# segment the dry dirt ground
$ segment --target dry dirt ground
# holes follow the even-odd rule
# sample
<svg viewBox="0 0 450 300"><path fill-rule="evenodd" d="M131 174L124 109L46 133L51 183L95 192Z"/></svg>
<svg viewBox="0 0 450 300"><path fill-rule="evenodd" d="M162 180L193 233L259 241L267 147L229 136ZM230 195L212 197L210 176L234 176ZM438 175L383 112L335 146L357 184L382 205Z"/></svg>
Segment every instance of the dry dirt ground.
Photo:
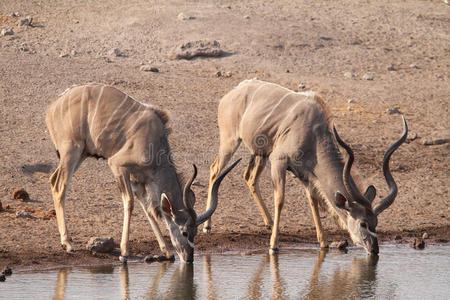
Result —
<svg viewBox="0 0 450 300"><path fill-rule="evenodd" d="M343 138L352 145L356 154L356 165L365 184L374 184L382 196L388 192L381 170L382 155L388 145L401 134L401 115L387 113L387 109L397 109L407 117L411 137L393 156L392 169L399 186L399 194L394 204L379 217L378 231L385 242L399 235L404 243L427 230L432 242L443 243L449 239L449 144L425 146L423 141L450 138L449 119L450 7L442 1L397 0L275 1L179 1L108 0L100 1L0 1L0 29L13 28L14 35L0 36L0 200L6 209L0 213L0 264L21 267L114 261L119 254L94 256L83 249L91 236L112 236L119 244L122 224L122 205L114 179L105 161L92 159L85 161L72 180L66 203L67 219L77 252L70 256L61 249L55 218L44 218L45 213L53 208L48 177L58 164L44 121L45 108L65 89L75 84L98 82L113 85L140 100L170 110L172 131L170 142L179 170L190 174L193 162L199 167L196 210L204 210L210 165L218 150L217 106L220 98L242 80L256 77L297 90L301 82L309 89L321 92L336 118L335 122ZM221 187L219 207L213 217L213 235L198 234L196 242L200 251L218 252L228 250L267 249L270 236L241 176L250 156L241 148L235 157L244 157L243 161L224 181ZM288 176L286 199L281 222L281 247L302 242L315 243L315 233L311 212L302 187L292 176ZM136 206L131 223L131 250L134 255L158 254L157 242L140 208ZM181 42L204 40L218 40L226 55L217 58L169 59L170 50ZM273 211L271 184L268 169L264 171L261 185L269 210ZM323 223L331 239L348 235L339 229L330 216L325 213ZM24 187L31 197L29 202L14 201L10 195L16 187ZM139 69L144 63L156 67L160 72L144 72ZM16 26L26 16L33 17L32 26ZM15 217L20 210L27 210L33 218ZM231 73L231 77L215 75L218 71ZM190 18L181 21L177 16L181 13ZM113 49L119 49L122 55L115 56ZM16 11L22 16L11 16Z"/></svg>

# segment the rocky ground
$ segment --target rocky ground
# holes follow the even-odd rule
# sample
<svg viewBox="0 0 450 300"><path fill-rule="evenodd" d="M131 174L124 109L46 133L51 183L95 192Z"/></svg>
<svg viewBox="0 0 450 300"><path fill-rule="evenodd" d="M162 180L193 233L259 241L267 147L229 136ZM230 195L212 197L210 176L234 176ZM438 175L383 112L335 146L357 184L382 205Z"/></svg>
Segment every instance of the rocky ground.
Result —
<svg viewBox="0 0 450 300"><path fill-rule="evenodd" d="M205 208L209 169L218 148L217 107L219 99L242 80L255 77L280 84L294 90L309 89L321 92L334 115L342 137L355 149L357 167L364 183L376 185L381 197L388 192L381 171L382 156L387 145L397 139L402 131L400 113L405 115L410 128L409 140L394 154L392 161L393 174L399 185L399 194L394 204L379 217L378 231L384 241L404 242L428 232L430 242L445 243L449 238L449 119L450 7L442 1L411 0L377 1L278 1L274 4L266 1L147 1L137 0L67 1L1 1L0 7L0 199L3 209L0 213L0 263L16 267L70 264L110 261L118 252L109 255L92 255L83 249L92 236L112 237L119 243L122 223L122 206L114 179L104 160L87 160L74 176L66 202L67 219L77 252L69 256L60 247L48 178L57 165L57 159L44 122L45 108L65 89L75 84L98 82L113 85L140 100L170 110L172 131L170 142L179 171L190 172L192 162L199 167L196 210ZM199 234L196 241L198 250L211 252L268 248L269 235L241 176L250 156L242 147L235 156L245 159L224 181L220 190L220 202L213 219L213 235ZM286 200L281 221L281 247L299 243L315 243L315 232L309 206L302 187L293 177L288 176ZM158 254L157 243L140 209L135 209L131 225L131 246L134 255ZM183 50L190 46L196 49L203 43L215 56L183 59ZM348 235L338 228L330 216L325 214L322 220L331 240ZM268 208L273 212L271 182L266 168L261 184ZM30 193L25 203L11 196L18 186Z"/></svg>

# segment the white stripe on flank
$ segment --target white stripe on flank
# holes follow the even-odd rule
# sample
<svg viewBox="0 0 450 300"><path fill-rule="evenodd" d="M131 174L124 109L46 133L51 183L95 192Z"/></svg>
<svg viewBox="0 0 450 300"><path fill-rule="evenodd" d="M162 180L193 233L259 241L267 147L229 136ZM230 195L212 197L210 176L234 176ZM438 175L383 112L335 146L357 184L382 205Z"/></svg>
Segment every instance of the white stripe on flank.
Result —
<svg viewBox="0 0 450 300"><path fill-rule="evenodd" d="M286 97L292 94L292 92L290 91L283 96L281 98L276 105L274 105L272 109L265 117L259 126L255 131L256 132L265 124L268 119L273 113L277 107L281 104Z"/></svg>
<svg viewBox="0 0 450 300"><path fill-rule="evenodd" d="M242 116L241 120L244 120L245 118L246 113L251 105L252 105L254 98L256 94L260 89L266 85L267 84L262 84L264 85L260 85L254 92L249 103L246 108Z"/></svg>
<svg viewBox="0 0 450 300"><path fill-rule="evenodd" d="M126 93L125 96L121 103L119 104L110 116L107 122L106 123L105 127L101 130L99 134L98 134L96 139L98 143L98 140L102 134L106 129L109 125L111 121L114 116L123 105L126 101L128 97L128 96Z"/></svg>
<svg viewBox="0 0 450 300"><path fill-rule="evenodd" d="M141 118L142 119L147 111L145 108L141 113L139 117L137 118L136 119L130 127L125 134L125 138L128 134L134 127L138 122ZM137 112L139 112L138 110Z"/></svg>
<svg viewBox="0 0 450 300"><path fill-rule="evenodd" d="M96 114L99 104L103 91L103 90L105 86L102 86L98 97L97 100L95 108L94 114L92 118L92 120L90 124L90 128L91 127L95 120Z"/></svg>
<svg viewBox="0 0 450 300"><path fill-rule="evenodd" d="M74 134L74 130L73 125L71 111L71 100L70 96L71 96L73 90L71 89L67 96L68 100L68 115L69 121L72 131L72 135Z"/></svg>
<svg viewBox="0 0 450 300"><path fill-rule="evenodd" d="M83 136L83 114L84 98L86 86L84 86L81 94L80 105L81 105L80 114L80 125L79 123L80 129L80 136Z"/></svg>
<svg viewBox="0 0 450 300"><path fill-rule="evenodd" d="M116 131L124 118L125 118L137 102L133 102L128 109L122 116L117 123L115 127L112 131L112 132L116 132Z"/></svg>

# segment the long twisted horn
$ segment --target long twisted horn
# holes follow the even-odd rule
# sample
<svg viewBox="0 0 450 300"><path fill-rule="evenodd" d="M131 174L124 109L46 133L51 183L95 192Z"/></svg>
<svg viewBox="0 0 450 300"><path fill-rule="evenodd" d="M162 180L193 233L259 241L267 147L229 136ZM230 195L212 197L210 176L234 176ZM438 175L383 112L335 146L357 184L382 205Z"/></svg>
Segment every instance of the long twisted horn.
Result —
<svg viewBox="0 0 450 300"><path fill-rule="evenodd" d="M214 182L212 188L212 194L211 205L209 209L205 212L196 218L196 225L198 226L203 223L208 219L209 219L214 212L217 207L218 201L218 192L220 184L224 177L241 161L241 158L236 161L219 175Z"/></svg>
<svg viewBox="0 0 450 300"><path fill-rule="evenodd" d="M183 202L186 209L187 209L193 220L196 220L196 214L194 209L193 208L191 201L189 201L188 196L190 188L197 175L197 168L195 164L193 164L194 172L191 178L185 185L183 192Z"/></svg>
<svg viewBox="0 0 450 300"><path fill-rule="evenodd" d="M379 214L393 203L397 195L398 189L389 167L389 161L392 154L406 139L408 131L408 127L404 116L402 116L403 122L403 132L401 137L386 150L383 161L383 173L385 177L387 183L389 187L389 194L374 207L374 211L375 215Z"/></svg>
<svg viewBox="0 0 450 300"><path fill-rule="evenodd" d="M351 178L350 173L351 169L354 159L354 155L352 150L350 146L345 143L340 137L333 123L333 129L335 137L340 146L344 148L348 154L348 158L344 165L343 174L343 179L344 185L347 191L352 197L356 202L362 205L370 210L372 210L371 204L369 200L365 198L355 186Z"/></svg>

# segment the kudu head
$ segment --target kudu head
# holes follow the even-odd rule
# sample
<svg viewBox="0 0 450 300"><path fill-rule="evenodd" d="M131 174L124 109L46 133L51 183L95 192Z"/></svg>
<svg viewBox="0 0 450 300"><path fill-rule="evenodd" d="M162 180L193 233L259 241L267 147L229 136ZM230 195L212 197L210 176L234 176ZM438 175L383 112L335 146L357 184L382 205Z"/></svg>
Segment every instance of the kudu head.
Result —
<svg viewBox="0 0 450 300"><path fill-rule="evenodd" d="M348 156L343 169L343 180L346 191L337 191L335 195L335 201L337 208L348 210L347 226L352 239L354 243L364 247L369 254L378 254L379 250L376 232L377 220L378 215L393 203L397 195L398 189L393 177L389 168L389 161L392 154L406 139L408 131L407 123L403 115L403 132L401 137L386 150L383 160L383 173L389 188L389 194L383 199L376 204L372 206L376 193L376 189L371 184L363 194L359 191L350 175L351 168L354 160L354 155L352 149L339 136L333 124L333 129L336 140L346 151Z"/></svg>
<svg viewBox="0 0 450 300"><path fill-rule="evenodd" d="M197 227L209 219L216 209L218 201L218 192L220 184L224 177L239 163L241 159L239 159L221 173L213 183L212 190L211 207L205 212L198 217L193 207L195 203L195 195L191 189L191 186L197 175L197 169L194 164L194 173L190 179L185 185L183 191L183 208L177 211L174 211L166 194L162 193L161 196L161 208L166 217L168 224L171 241L181 261L188 263L193 263L194 245L194 239L197 233Z"/></svg>

